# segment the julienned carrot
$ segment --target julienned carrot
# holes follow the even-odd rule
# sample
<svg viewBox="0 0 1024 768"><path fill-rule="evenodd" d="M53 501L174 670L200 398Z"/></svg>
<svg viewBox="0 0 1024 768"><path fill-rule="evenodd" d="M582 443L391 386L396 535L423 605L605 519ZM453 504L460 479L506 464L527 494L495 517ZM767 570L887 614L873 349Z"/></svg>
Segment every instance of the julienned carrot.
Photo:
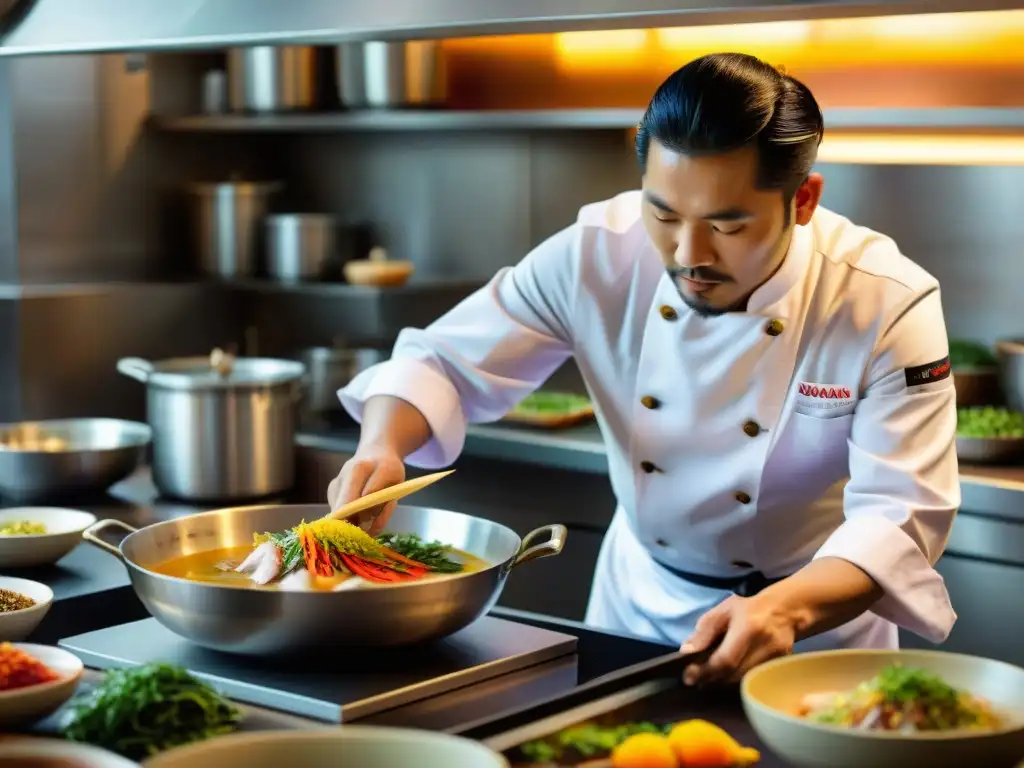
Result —
<svg viewBox="0 0 1024 768"><path fill-rule="evenodd" d="M421 569L425 572L430 569L424 564L404 556L386 547L382 547L383 550L387 557L398 562L417 568Z"/></svg>
<svg viewBox="0 0 1024 768"><path fill-rule="evenodd" d="M381 573L375 569L369 568L369 562L361 558L351 555L341 555L344 563L354 575L364 578L371 581L382 582L388 582L397 580L397 574L391 573Z"/></svg>
<svg viewBox="0 0 1024 768"><path fill-rule="evenodd" d="M304 531L300 536L300 540L305 564L308 572L313 577L317 576L316 566L315 545L315 540L312 534L308 531Z"/></svg>
<svg viewBox="0 0 1024 768"><path fill-rule="evenodd" d="M374 577L381 581L388 582L396 582L406 580L407 577L403 574L380 564L372 561L363 560L360 564L363 569Z"/></svg>

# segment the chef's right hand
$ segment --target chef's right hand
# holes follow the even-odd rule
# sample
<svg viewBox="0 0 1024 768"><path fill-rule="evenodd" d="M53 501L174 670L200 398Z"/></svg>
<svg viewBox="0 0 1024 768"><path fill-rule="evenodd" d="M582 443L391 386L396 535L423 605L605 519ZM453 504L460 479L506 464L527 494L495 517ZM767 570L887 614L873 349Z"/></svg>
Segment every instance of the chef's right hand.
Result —
<svg viewBox="0 0 1024 768"><path fill-rule="evenodd" d="M362 448L344 465L339 474L328 486L327 499L331 509L335 510L346 503L405 481L405 467L401 456L391 450L376 448ZM357 514L350 520L374 536L382 532L398 502L390 502Z"/></svg>

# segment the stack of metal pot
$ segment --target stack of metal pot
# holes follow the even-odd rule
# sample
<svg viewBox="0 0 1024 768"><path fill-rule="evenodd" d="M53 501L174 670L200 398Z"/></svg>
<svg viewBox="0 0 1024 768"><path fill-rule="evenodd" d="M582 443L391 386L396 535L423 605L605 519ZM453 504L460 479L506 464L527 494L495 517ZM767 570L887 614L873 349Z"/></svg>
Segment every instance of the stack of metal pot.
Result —
<svg viewBox="0 0 1024 768"><path fill-rule="evenodd" d="M195 502L219 502L249 500L278 494L291 488L295 479L295 455L296 409L301 397L305 368L301 362L263 358L234 358L216 351L212 356L171 359L155 363L138 358L122 358L117 365L118 371L147 385L147 417L153 431L153 479L159 491L166 496Z"/></svg>

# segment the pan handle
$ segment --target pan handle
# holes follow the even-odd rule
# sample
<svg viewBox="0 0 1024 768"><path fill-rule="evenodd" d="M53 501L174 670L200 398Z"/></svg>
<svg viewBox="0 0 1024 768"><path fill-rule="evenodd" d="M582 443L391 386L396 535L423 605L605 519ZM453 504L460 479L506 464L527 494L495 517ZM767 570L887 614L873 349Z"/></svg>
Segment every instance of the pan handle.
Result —
<svg viewBox="0 0 1024 768"><path fill-rule="evenodd" d="M559 524L553 524L533 530L524 537L519 552L509 567L513 568L536 559L557 555L562 551L567 534L566 526ZM549 540L539 544L533 544L534 541L547 535Z"/></svg>
<svg viewBox="0 0 1024 768"><path fill-rule="evenodd" d="M136 357L127 357L119 359L116 365L118 372L143 383L147 383L155 368L152 363L144 359Z"/></svg>
<svg viewBox="0 0 1024 768"><path fill-rule="evenodd" d="M115 527L120 528L130 534L136 532L137 529L127 524L115 519L106 519L97 522L86 529L82 534L83 539L88 542L105 550L123 560L124 558L119 548L103 540L99 534L107 528Z"/></svg>

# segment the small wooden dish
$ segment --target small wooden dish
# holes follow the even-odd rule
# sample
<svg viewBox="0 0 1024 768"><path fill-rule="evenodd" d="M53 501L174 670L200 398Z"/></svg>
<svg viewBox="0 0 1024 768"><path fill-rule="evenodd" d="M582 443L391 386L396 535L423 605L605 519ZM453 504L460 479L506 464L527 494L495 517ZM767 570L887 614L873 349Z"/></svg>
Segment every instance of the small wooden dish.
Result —
<svg viewBox="0 0 1024 768"><path fill-rule="evenodd" d="M401 260L394 261L388 260L386 251L381 248L373 248L367 259L359 259L350 261L344 264L343 270L346 281L351 284L358 285L384 287L398 287L407 283L414 271L414 266L411 261Z"/></svg>
<svg viewBox="0 0 1024 768"><path fill-rule="evenodd" d="M548 429L563 429L593 419L594 415L593 407L585 407L573 411L561 413L546 413L515 411L506 414L502 421L513 424Z"/></svg>

